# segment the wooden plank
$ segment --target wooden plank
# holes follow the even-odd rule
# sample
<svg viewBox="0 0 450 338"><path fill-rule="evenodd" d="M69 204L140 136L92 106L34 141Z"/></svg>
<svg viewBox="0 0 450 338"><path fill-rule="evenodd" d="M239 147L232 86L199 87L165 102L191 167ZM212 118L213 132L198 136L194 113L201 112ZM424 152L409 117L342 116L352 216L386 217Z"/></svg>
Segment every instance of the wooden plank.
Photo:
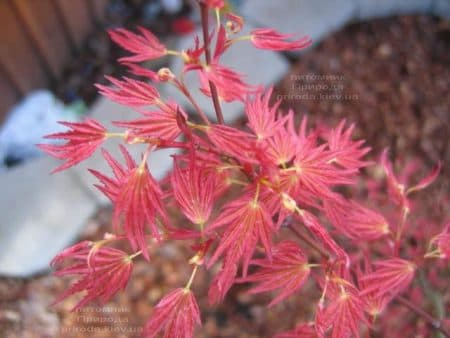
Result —
<svg viewBox="0 0 450 338"><path fill-rule="evenodd" d="M67 28L72 39L78 49L80 48L90 32L92 31L93 25L89 11L86 1L80 0L54 0L56 6L58 6L60 12L63 19L67 25Z"/></svg>
<svg viewBox="0 0 450 338"><path fill-rule="evenodd" d="M0 49L0 63L7 73L9 78L14 79L16 87L22 95L33 89L44 87L48 84L48 76L44 71L39 61L39 57L36 52L22 27L12 7L5 1L0 1L0 20L2 27L0 38L1 38Z"/></svg>
<svg viewBox="0 0 450 338"><path fill-rule="evenodd" d="M22 23L27 30L30 36L49 70L52 74L54 78L59 78L64 66L70 59L70 47L68 42L65 38L64 33L59 21L51 0L41 0L37 1L21 0L12 0L12 3L21 19Z"/></svg>
<svg viewBox="0 0 450 338"><path fill-rule="evenodd" d="M18 100L19 98L16 91L15 91L13 86L7 78L0 71L0 94L1 92L0 99L0 126L4 121L8 112L12 107Z"/></svg>
<svg viewBox="0 0 450 338"><path fill-rule="evenodd" d="M87 0L92 12L94 17L98 24L102 24L105 22L106 16L106 9L109 2L109 0Z"/></svg>

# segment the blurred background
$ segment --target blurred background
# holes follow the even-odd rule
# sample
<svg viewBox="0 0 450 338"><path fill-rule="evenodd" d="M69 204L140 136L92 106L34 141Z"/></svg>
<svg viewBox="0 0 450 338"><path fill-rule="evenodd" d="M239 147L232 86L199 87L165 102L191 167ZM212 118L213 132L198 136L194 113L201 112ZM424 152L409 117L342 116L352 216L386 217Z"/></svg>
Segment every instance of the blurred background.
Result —
<svg viewBox="0 0 450 338"><path fill-rule="evenodd" d="M152 265L138 263L127 291L115 299L107 309L93 305L84 313L69 313L77 298L49 308L55 296L68 287L70 280L56 279L49 274L48 262L57 252L81 239L99 239L105 231L110 231L111 210L106 200L92 186L94 180L85 169L92 168L109 172L98 153L76 169L50 176L50 172L58 162L42 155L35 146L47 134L61 130L60 120L78 121L90 115L109 127L110 121L135 117L134 112L98 96L94 83L106 83L104 75L124 76L126 70L115 61L125 53L112 44L106 32L110 28L143 26L151 30L171 49L187 49L193 44L193 35L199 32L199 17L193 0L0 0L0 168L0 185L3 190L0 196L0 337L136 337L150 312L152 306L166 291L178 286L189 272L184 264L187 248L171 243L155 255ZM224 63L247 75L250 83L276 87L273 99L284 99L283 109L293 108L298 114L309 114L311 124L325 123L334 125L344 118L357 124L356 135L373 147L370 158L377 160L383 148L388 147L400 166L415 160L418 176L441 159L443 170L436 185L429 190L430 199L424 202L436 223L449 217L450 163L450 0L233 0L226 7L245 17L247 27L272 27L283 32L312 36L314 45L301 53L281 53L256 50L243 42L224 57ZM294 314L300 303L293 301L268 312L265 307L267 299L247 296L240 288L232 291L232 300L203 314L204 329L200 337L265 337L275 332L292 327L302 314ZM164 178L171 165L169 154L156 155L150 168L157 178ZM181 70L180 61L165 58L147 63L148 68L170 67L175 74ZM230 104L225 107L226 120L231 123L241 124L242 106ZM190 108L180 95L167 88L160 88L163 97L172 97ZM212 115L211 104L198 93L194 93L203 109ZM197 79L187 77L188 85L194 89ZM105 147L117 154L117 144L111 143ZM207 299L202 297L199 305L207 310ZM280 323L277 315L289 312ZM199 288L206 290L206 276Z"/></svg>

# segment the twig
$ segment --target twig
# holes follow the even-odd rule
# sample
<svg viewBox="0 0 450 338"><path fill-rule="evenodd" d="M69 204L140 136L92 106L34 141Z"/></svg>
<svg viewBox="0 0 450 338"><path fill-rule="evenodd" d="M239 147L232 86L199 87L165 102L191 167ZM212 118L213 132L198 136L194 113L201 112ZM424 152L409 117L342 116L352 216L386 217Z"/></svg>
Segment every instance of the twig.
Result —
<svg viewBox="0 0 450 338"><path fill-rule="evenodd" d="M442 333L445 337L450 338L450 332L443 326L443 322L441 320L434 317L430 314L402 296L398 295L394 299L399 303L403 305L408 308L426 321L433 329L437 330ZM325 258L329 258L329 254L325 250L319 246L311 239L304 234L299 231L293 224L289 224L288 227L297 237L305 242L314 249L322 256Z"/></svg>
<svg viewBox="0 0 450 338"><path fill-rule="evenodd" d="M210 125L210 120L209 122L208 118L198 104L194 99L189 91L185 85L184 82L174 82L175 87L179 89L191 103L198 113L203 121L208 125Z"/></svg>
<svg viewBox="0 0 450 338"><path fill-rule="evenodd" d="M205 52L206 66L210 65L211 61L211 57L209 35L209 23L208 25L209 17L209 13L207 5L200 1L199 3L201 10L201 17L203 36ZM216 114L217 119L219 124L224 124L224 120L219 100L217 89L213 82L209 81L210 90Z"/></svg>
<svg viewBox="0 0 450 338"><path fill-rule="evenodd" d="M443 325L442 321L439 319L434 318L434 317L427 312L422 309L415 304L410 301L402 296L398 296L394 299L399 303L410 309L410 310L414 312L422 318L433 328L441 332L445 337L450 338L450 333Z"/></svg>
<svg viewBox="0 0 450 338"><path fill-rule="evenodd" d="M317 251L323 258L329 259L329 255L323 248L319 246L310 238L305 234L299 231L293 224L289 224L288 226L295 235L306 243L311 247Z"/></svg>

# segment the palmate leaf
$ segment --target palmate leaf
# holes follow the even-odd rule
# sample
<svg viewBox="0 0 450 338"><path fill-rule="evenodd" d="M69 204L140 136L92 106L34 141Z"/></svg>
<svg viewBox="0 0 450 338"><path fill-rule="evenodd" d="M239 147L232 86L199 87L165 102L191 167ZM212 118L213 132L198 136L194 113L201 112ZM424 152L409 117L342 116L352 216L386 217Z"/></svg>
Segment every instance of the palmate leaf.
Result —
<svg viewBox="0 0 450 338"><path fill-rule="evenodd" d="M216 181L215 177L208 175L206 169L200 167L192 155L186 168L181 168L178 160L175 161L173 173L171 176L171 180L174 196L185 216L193 223L203 226L209 218L212 210L215 199Z"/></svg>
<svg viewBox="0 0 450 338"><path fill-rule="evenodd" d="M118 249L107 247L94 248L91 241L84 241L66 249L55 257L52 261L51 266L57 270L53 273L57 276L75 275L80 278L74 283L54 301L54 304L74 294L81 292L86 292L84 296L75 306L72 311L77 310L93 300L98 300L103 304L107 302L114 295L125 288L131 275L133 267L132 259L128 259L128 254ZM65 260L73 260L72 264L65 267L61 266Z"/></svg>
<svg viewBox="0 0 450 338"><path fill-rule="evenodd" d="M110 87L96 83L96 86L99 90L101 95L102 95L117 103L132 107L138 107L152 105L158 102L160 96L155 87L145 82L125 77L121 80L108 76L105 77L116 87Z"/></svg>
<svg viewBox="0 0 450 338"><path fill-rule="evenodd" d="M207 228L207 232L211 233L214 229L225 227L225 230L221 236L221 240L216 250L208 263L208 267L215 263L220 257L225 256L225 264L237 264L242 258L243 266L243 275L246 275L249 263L258 242L261 242L266 251L267 256L271 257L271 236L274 230L274 225L272 219L265 206L262 201L255 201L252 193L246 193L238 199L229 203L223 208L222 212L212 224Z"/></svg>
<svg viewBox="0 0 450 338"><path fill-rule="evenodd" d="M309 276L310 270L310 266L307 262L307 258L303 253L296 243L289 241L283 241L276 245L272 250L272 259L256 259L251 261L250 264L260 267L255 273L237 280L239 282L259 283L248 291L251 293L257 293L273 291L279 289L279 293L271 302L269 306L275 305L299 290L305 283Z"/></svg>
<svg viewBox="0 0 450 338"><path fill-rule="evenodd" d="M360 336L359 329L362 324L369 325L365 315L365 304L360 295L360 291L351 283L345 279L335 276L331 276L326 283L325 293L327 301L325 305L320 301L317 309L315 323L316 331L320 337L325 337L329 331L331 333L330 338L348 338L352 337L359 338Z"/></svg>
<svg viewBox="0 0 450 338"><path fill-rule="evenodd" d="M274 29L266 28L259 28L251 31L250 34L251 38L250 39L251 43L257 48L262 49L279 51L296 50L302 49L307 47L311 45L312 41L309 36L305 36L295 40L290 41L288 40L294 36L291 34L284 34L280 33Z"/></svg>
<svg viewBox="0 0 450 338"><path fill-rule="evenodd" d="M372 293L378 297L389 296L393 297L406 289L412 281L416 270L416 266L413 262L398 258L393 258L380 261L374 263L375 268L374 271L362 277L361 280L366 284L362 291L362 295Z"/></svg>
<svg viewBox="0 0 450 338"><path fill-rule="evenodd" d="M126 167L121 166L107 151L102 152L113 171L115 178L109 178L102 174L94 170L90 171L100 180L101 184L96 187L105 194L114 204L113 223L116 230L120 228L122 222L124 231L128 239L134 250L142 250L143 256L148 259L148 255L146 233L145 228L149 227L153 236L159 239L160 235L159 230L156 226L155 217L159 214L165 221L167 216L162 203L162 191L159 185L149 171L146 162L138 166L125 148L121 145L121 150L126 160Z"/></svg>
<svg viewBox="0 0 450 338"><path fill-rule="evenodd" d="M163 332L163 338L172 338L193 337L195 326L201 324L200 313L197 302L192 292L188 289L183 288L179 288L174 290L162 298L155 308L151 318L146 324L144 328L144 333L145 337L150 338L157 337L159 332Z"/></svg>
<svg viewBox="0 0 450 338"><path fill-rule="evenodd" d="M81 122L58 122L61 124L71 129L64 132L56 133L45 136L45 138L50 139L63 140L67 142L64 144L38 144L37 146L46 153L58 159L67 161L52 171L52 173L59 172L75 165L90 157L95 151L106 139L106 130L100 123L93 119L88 118Z"/></svg>
<svg viewBox="0 0 450 338"><path fill-rule="evenodd" d="M151 60L166 55L166 48L152 32L142 27L138 27L140 34L136 34L128 30L122 28L114 29L108 31L109 35L113 41L124 49L133 54L133 56L123 57L118 60L122 62L139 62Z"/></svg>
<svg viewBox="0 0 450 338"><path fill-rule="evenodd" d="M177 104L171 102L162 104L159 105L160 110L138 110L145 117L127 121L113 121L114 125L124 128L127 128L130 135L129 139L136 137L147 137L160 138L166 140L173 140L180 135L181 131L177 121L177 112L179 112L185 119L186 115Z"/></svg>

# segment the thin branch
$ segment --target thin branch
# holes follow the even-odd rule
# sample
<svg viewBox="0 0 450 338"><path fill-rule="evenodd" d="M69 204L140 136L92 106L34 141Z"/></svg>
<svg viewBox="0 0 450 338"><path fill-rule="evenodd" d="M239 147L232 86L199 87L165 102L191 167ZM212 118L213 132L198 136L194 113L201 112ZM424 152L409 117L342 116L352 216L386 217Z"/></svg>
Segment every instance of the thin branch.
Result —
<svg viewBox="0 0 450 338"><path fill-rule="evenodd" d="M404 297L402 296L398 296L394 298L397 302L403 305L408 308L422 318L433 328L441 332L445 337L450 338L450 331L446 329L443 325L443 322L439 319L434 318L434 317Z"/></svg>
<svg viewBox="0 0 450 338"><path fill-rule="evenodd" d="M185 85L184 82L176 81L172 82L176 88L180 90L191 103L203 121L208 125L210 125L210 122L208 118L195 100L192 96L190 92Z"/></svg>
<svg viewBox="0 0 450 338"><path fill-rule="evenodd" d="M398 295L394 299L399 303L403 305L408 308L426 321L433 329L437 330L443 334L446 338L450 338L450 333L444 326L441 320L436 318L407 299L402 296ZM305 242L314 249L322 256L325 258L329 258L329 254L322 248L315 243L312 239L308 237L297 229L293 224L289 224L288 226L291 230L297 237Z"/></svg>
<svg viewBox="0 0 450 338"><path fill-rule="evenodd" d="M297 237L306 243L312 248L318 252L323 258L328 259L330 257L328 253L321 247L314 242L314 240L309 237L305 234L301 232L291 223L288 226L291 230Z"/></svg>
<svg viewBox="0 0 450 338"><path fill-rule="evenodd" d="M205 52L206 66L210 65L211 61L211 56L209 34L209 11L207 5L202 2L199 2L201 10L201 17L203 36ZM213 82L209 81L210 90L216 114L217 119L219 124L224 124L224 120L219 100L217 89Z"/></svg>

